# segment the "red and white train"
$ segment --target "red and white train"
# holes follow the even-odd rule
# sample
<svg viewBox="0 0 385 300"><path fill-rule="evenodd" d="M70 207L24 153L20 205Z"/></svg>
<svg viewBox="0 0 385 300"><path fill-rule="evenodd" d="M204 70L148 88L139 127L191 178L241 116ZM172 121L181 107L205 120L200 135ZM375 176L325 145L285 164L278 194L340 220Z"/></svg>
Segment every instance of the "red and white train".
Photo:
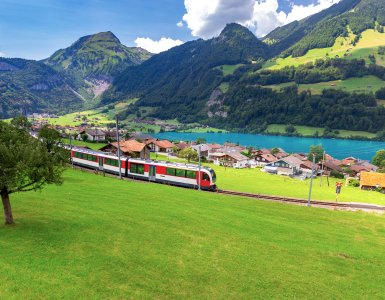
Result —
<svg viewBox="0 0 385 300"><path fill-rule="evenodd" d="M123 177L127 177L161 183L165 183L173 185L198 189L198 183L200 178L200 188L206 190L216 190L216 175L213 169L206 167L201 167L200 172L197 165L159 161L138 159L121 156L121 173ZM83 148L73 147L71 153L72 160L73 164L113 174L119 174L119 168L118 157L114 154L90 150Z"/></svg>

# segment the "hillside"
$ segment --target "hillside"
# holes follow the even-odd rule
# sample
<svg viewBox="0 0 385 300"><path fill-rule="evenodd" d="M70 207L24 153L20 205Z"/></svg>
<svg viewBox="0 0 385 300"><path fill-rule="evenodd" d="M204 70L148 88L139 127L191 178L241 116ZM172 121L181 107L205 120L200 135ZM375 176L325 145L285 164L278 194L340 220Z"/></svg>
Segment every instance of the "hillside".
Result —
<svg viewBox="0 0 385 300"><path fill-rule="evenodd" d="M221 82L224 75L223 67L257 61L262 61L267 57L266 46L260 41L247 29L237 24L229 24L218 37L210 40L198 40L186 43L154 56L139 66L129 68L114 80L112 88L103 95L102 104L138 96L142 97L137 105L157 107L156 114L163 118L171 118L186 116L183 121L190 122L189 114L199 114L200 107L206 102L212 92Z"/></svg>
<svg viewBox="0 0 385 300"><path fill-rule="evenodd" d="M385 264L384 250L384 216L365 213L345 212L294 206L200 192L162 185L123 181L72 170L65 172L64 186L49 186L40 193L35 192L15 194L13 205L16 225L9 229L0 224L1 283L0 298L56 298L59 291L62 298L98 298L121 299L129 295L134 298L213 298L251 299L257 295L261 298L338 298L342 299L361 298L381 298L384 293L382 281Z"/></svg>
<svg viewBox="0 0 385 300"><path fill-rule="evenodd" d="M358 38L352 41L353 46L359 39L359 35L364 31L368 29L376 29L383 32L385 23L385 8L383 0L342 0L342 1L319 13L304 19L276 29L265 37L265 42L271 45L275 55L279 54L284 57L289 56L297 57L306 54L308 50L319 48L331 47L337 38L342 36L345 37L349 36L349 30Z"/></svg>
<svg viewBox="0 0 385 300"><path fill-rule="evenodd" d="M112 32L102 32L97 34L85 36L81 38L69 47L57 51L50 57L43 61L43 62L57 70L73 77L83 80L88 93L97 96L107 89L113 78L119 74L128 67L139 64L151 57L150 53L143 49L134 47L125 47L120 41Z"/></svg>
<svg viewBox="0 0 385 300"><path fill-rule="evenodd" d="M46 112L66 112L81 108L83 105L83 101L79 95L75 92L71 86L75 85L71 79L65 78L63 75L42 63L30 60L16 59L0 58L0 119L10 117L17 113Z"/></svg>

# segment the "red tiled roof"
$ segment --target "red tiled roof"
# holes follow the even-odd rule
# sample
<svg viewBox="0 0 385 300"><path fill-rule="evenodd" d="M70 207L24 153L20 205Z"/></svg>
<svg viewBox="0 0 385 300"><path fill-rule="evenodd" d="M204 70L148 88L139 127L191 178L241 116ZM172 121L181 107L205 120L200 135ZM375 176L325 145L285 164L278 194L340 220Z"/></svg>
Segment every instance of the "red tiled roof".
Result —
<svg viewBox="0 0 385 300"><path fill-rule="evenodd" d="M146 145L145 143L141 143L135 140L126 140L128 141L120 142L120 148L122 152L141 152ZM111 144L116 148L118 147L118 143L116 142Z"/></svg>
<svg viewBox="0 0 385 300"><path fill-rule="evenodd" d="M167 140L161 140L159 141L154 141L154 142L158 147L163 148L173 148L175 145L171 142Z"/></svg>

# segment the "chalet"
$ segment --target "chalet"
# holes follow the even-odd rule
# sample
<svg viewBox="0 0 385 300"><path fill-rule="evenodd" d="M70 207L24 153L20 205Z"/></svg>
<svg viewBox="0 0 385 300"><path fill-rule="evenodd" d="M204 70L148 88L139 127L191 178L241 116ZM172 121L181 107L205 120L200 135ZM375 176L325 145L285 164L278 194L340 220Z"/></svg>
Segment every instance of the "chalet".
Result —
<svg viewBox="0 0 385 300"><path fill-rule="evenodd" d="M85 130L80 132L77 139L82 140L83 135L86 135L88 141L97 141L95 142L101 141L105 141L106 139L106 134L104 131L97 129L87 129Z"/></svg>
<svg viewBox="0 0 385 300"><path fill-rule="evenodd" d="M277 153L273 153L275 154L273 155L279 159L283 158L288 156L289 154L285 152L282 148L278 148L277 147L278 151Z"/></svg>
<svg viewBox="0 0 385 300"><path fill-rule="evenodd" d="M174 150L175 145L171 142L167 140L148 140L146 143L150 148L152 152L157 152L172 153Z"/></svg>
<svg viewBox="0 0 385 300"><path fill-rule="evenodd" d="M360 188L364 190L372 190L381 189L383 192L385 189L385 175L384 173L366 172L362 172L360 178Z"/></svg>
<svg viewBox="0 0 385 300"><path fill-rule="evenodd" d="M178 143L174 145L180 150L184 150L186 148L190 147L190 144L189 144L185 142L181 141Z"/></svg>
<svg viewBox="0 0 385 300"><path fill-rule="evenodd" d="M211 149L207 144L199 144L201 145L196 145L192 146L192 150L193 149L198 152L199 152L199 147L200 149L200 153L201 157L206 157L204 158L209 159L209 153Z"/></svg>
<svg viewBox="0 0 385 300"><path fill-rule="evenodd" d="M264 167L264 171L274 174L291 176L298 175L301 173L301 165L303 161L293 156L289 156L282 158L268 164Z"/></svg>
<svg viewBox="0 0 385 300"><path fill-rule="evenodd" d="M234 151L230 151L228 152L221 152L213 153L211 154L211 158L216 165L231 167L236 168L245 168L249 166L249 158L238 152Z"/></svg>
<svg viewBox="0 0 385 300"><path fill-rule="evenodd" d="M273 162L277 160L277 159L274 155L270 154L271 153L265 154L258 153L254 155L254 160L255 160L257 165L260 166L266 166L268 164Z"/></svg>
<svg viewBox="0 0 385 300"><path fill-rule="evenodd" d="M146 159L150 159L150 147L149 147L144 143L139 142L135 140L126 140L128 141L123 141L119 143L120 145L120 150L121 154L129 157L136 158ZM116 142L114 143L110 143L100 149L101 151L108 152L116 154L117 152L118 147L118 143Z"/></svg>
<svg viewBox="0 0 385 300"><path fill-rule="evenodd" d="M146 142L150 140L155 140L155 138L150 135L141 133L134 133L130 135L130 139L132 139L142 142Z"/></svg>
<svg viewBox="0 0 385 300"><path fill-rule="evenodd" d="M320 166L316 164L314 164L314 166L312 162L308 160L302 160L300 167L302 171L302 173L308 177L311 177L312 171L314 167L314 173L312 174L314 175L318 174L318 173L320 169Z"/></svg>
<svg viewBox="0 0 385 300"><path fill-rule="evenodd" d="M332 171L343 174L343 169L333 160L327 160L322 164L323 168L323 174L326 175L330 175L330 174Z"/></svg>
<svg viewBox="0 0 385 300"><path fill-rule="evenodd" d="M357 159L353 157L348 157L344 159L343 159L341 163L343 164L341 165L350 166L358 162L358 159Z"/></svg>

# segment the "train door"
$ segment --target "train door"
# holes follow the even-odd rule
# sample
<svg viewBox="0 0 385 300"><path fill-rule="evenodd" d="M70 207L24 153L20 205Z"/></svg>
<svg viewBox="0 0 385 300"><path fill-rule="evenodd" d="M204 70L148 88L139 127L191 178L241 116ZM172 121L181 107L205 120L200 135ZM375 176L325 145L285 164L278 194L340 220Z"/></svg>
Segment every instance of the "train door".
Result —
<svg viewBox="0 0 385 300"><path fill-rule="evenodd" d="M149 169L149 180L151 181L155 181L156 179L156 166L151 166L150 164Z"/></svg>
<svg viewBox="0 0 385 300"><path fill-rule="evenodd" d="M103 170L103 157L99 157L99 170Z"/></svg>

